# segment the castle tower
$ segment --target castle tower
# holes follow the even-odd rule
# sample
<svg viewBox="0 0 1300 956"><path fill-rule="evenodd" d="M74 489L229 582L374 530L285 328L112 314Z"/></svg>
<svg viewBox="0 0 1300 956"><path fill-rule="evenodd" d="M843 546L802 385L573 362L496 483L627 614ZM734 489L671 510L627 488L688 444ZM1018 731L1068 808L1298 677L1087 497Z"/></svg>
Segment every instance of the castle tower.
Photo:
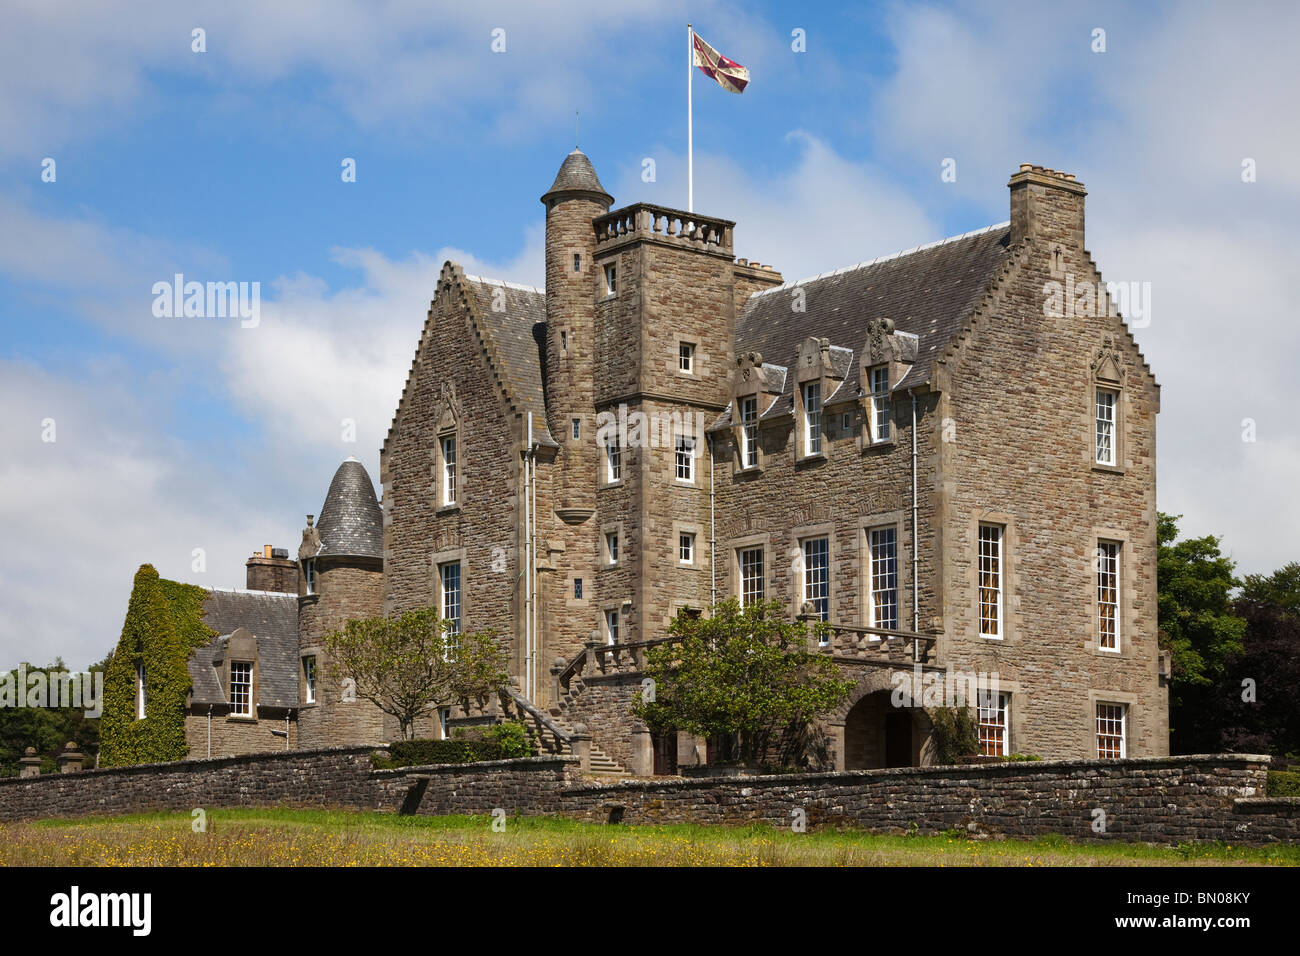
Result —
<svg viewBox="0 0 1300 956"><path fill-rule="evenodd" d="M597 458L593 393L593 360L596 353L594 303L606 280L594 263L595 241L593 219L608 212L613 199L602 186L588 157L576 148L565 158L550 189L540 198L546 207L545 256L546 278L547 350L546 378L548 425L561 447L557 461L555 510L566 523L582 523L594 511Z"/></svg>
<svg viewBox="0 0 1300 956"><path fill-rule="evenodd" d="M383 548L382 515L369 475L360 461L350 457L335 472L316 525L310 514L298 555L299 577L299 674L300 692L299 745L302 749L375 743L385 740L383 714L373 704L361 699L349 700L338 680L331 680L322 637L354 618L376 617L383 612Z"/></svg>

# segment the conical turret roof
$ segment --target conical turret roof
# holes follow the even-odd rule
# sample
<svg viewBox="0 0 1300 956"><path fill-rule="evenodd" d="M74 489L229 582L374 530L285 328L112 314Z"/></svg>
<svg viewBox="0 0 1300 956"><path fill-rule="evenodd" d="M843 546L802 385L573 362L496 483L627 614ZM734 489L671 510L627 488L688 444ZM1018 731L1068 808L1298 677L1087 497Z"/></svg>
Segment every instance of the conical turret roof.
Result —
<svg viewBox="0 0 1300 956"><path fill-rule="evenodd" d="M332 480L317 523L317 529L321 542L320 556L344 556L382 558L383 552L382 514L370 477L360 461L350 457L340 465Z"/></svg>
<svg viewBox="0 0 1300 956"><path fill-rule="evenodd" d="M603 198L605 205L612 205L613 197L606 192L601 184L591 161L583 152L575 148L564 160L550 189L540 198L544 202L559 193L586 193Z"/></svg>

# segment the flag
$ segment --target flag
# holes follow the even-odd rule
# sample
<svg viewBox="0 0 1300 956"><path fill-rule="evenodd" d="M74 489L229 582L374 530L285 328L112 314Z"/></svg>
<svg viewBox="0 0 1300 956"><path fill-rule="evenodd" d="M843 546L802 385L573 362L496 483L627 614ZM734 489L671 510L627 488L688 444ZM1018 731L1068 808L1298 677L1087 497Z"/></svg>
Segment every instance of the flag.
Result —
<svg viewBox="0 0 1300 956"><path fill-rule="evenodd" d="M697 34L693 34L694 56L694 64L706 75L713 79L725 90L738 94L743 92L749 81L749 73L746 68L722 55L704 41Z"/></svg>

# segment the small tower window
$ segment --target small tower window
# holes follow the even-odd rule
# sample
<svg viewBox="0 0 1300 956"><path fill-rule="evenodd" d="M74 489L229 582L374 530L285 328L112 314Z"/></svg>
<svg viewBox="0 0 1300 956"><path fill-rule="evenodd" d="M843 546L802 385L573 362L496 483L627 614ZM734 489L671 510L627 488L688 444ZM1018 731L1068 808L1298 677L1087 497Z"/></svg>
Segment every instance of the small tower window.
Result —
<svg viewBox="0 0 1300 956"><path fill-rule="evenodd" d="M693 374L695 345L692 343L683 342L679 344L679 371L688 374Z"/></svg>
<svg viewBox="0 0 1300 956"><path fill-rule="evenodd" d="M303 674L305 697L305 703L314 703L316 699L316 659L315 655L303 656Z"/></svg>
<svg viewBox="0 0 1300 956"><path fill-rule="evenodd" d="M605 267L605 278L607 294L613 295L617 292L616 271L616 267L613 263Z"/></svg>
<svg viewBox="0 0 1300 956"><path fill-rule="evenodd" d="M581 430L580 424L581 420L578 418L573 418L571 422L572 432L572 437L575 441L579 439Z"/></svg>
<svg viewBox="0 0 1300 956"><path fill-rule="evenodd" d="M567 331L562 329L560 333L561 339L561 345L562 351L567 351Z"/></svg>
<svg viewBox="0 0 1300 956"><path fill-rule="evenodd" d="M583 578L574 578L574 600L582 600L583 596Z"/></svg>
<svg viewBox="0 0 1300 956"><path fill-rule="evenodd" d="M305 594L312 595L316 593L316 574L314 565L315 559L307 559L303 561L303 567Z"/></svg>
<svg viewBox="0 0 1300 956"><path fill-rule="evenodd" d="M573 270L575 273L581 271L581 253L573 253Z"/></svg>

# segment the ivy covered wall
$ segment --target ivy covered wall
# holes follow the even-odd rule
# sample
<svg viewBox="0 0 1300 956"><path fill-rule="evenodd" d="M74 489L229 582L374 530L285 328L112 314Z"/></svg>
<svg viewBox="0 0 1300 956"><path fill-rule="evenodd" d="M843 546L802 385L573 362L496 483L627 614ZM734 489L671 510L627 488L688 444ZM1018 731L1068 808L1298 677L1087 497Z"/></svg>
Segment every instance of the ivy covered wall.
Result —
<svg viewBox="0 0 1300 956"><path fill-rule="evenodd" d="M153 566L142 565L136 575L120 640L106 667L104 681L104 705L100 725L100 763L101 767L180 760L187 756L184 721L186 699L192 683L186 665L189 655L217 635L203 623L205 589L160 578ZM136 661L144 661L147 708L144 719L136 719Z"/></svg>

